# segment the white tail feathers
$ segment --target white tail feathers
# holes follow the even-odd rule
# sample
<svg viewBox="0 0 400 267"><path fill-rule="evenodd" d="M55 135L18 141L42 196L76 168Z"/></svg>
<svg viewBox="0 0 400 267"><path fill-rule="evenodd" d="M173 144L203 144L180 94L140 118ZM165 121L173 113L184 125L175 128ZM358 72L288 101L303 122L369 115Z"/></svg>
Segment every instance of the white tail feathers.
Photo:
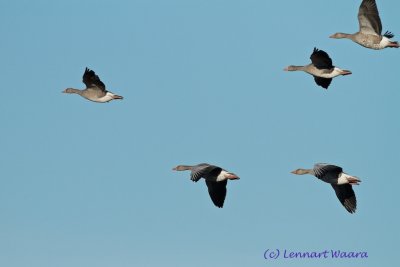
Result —
<svg viewBox="0 0 400 267"><path fill-rule="evenodd" d="M341 173L338 179L338 185L344 184L359 185L359 184L361 181L358 177L352 176L345 173Z"/></svg>

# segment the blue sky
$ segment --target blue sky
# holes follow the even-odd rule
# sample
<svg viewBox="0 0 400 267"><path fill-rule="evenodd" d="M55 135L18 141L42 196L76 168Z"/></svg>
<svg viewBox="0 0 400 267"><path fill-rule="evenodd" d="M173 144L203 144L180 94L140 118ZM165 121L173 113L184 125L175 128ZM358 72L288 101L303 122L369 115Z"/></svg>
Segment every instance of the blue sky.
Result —
<svg viewBox="0 0 400 267"><path fill-rule="evenodd" d="M335 40L327 37L338 31L351 33L358 30L357 14L360 1L214 1L159 0L125 1L16 1L0 1L1 64L2 90L0 146L1 177L0 196L0 265L9 267L102 266L371 266L396 264L400 221L397 198L400 130L398 72L399 50L391 49L376 51L365 49L347 40ZM359 203L356 214L350 216L340 204L330 186L310 176L294 176L289 172L300 167L310 167L317 162L328 162L342 166L345 171L361 178L362 184L354 189ZM191 183L188 173L176 173L170 169L179 164L196 164L203 162L219 165L239 175L242 179L230 182L224 209L212 206L204 182ZM291 64L307 64L314 46L327 51L336 66L353 71L353 75L336 78L327 91L315 85L312 77L303 73L286 73L283 68ZM80 97L60 93L67 87L84 88L81 79L85 66L94 69L110 91L124 96L125 100L102 104L89 102ZM344 250L368 252L369 259L294 259L264 260L264 250L277 248L298 251ZM399 2L381 0L378 4L384 28L400 36Z"/></svg>

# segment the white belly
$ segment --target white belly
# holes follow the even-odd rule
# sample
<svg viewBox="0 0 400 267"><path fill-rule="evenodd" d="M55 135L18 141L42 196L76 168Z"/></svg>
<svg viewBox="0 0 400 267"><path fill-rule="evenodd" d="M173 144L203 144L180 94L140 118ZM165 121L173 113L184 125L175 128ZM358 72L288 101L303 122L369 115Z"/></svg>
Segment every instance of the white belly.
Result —
<svg viewBox="0 0 400 267"><path fill-rule="evenodd" d="M108 102L112 100L113 100L113 94L109 92L107 92L106 95L93 101L103 103Z"/></svg>

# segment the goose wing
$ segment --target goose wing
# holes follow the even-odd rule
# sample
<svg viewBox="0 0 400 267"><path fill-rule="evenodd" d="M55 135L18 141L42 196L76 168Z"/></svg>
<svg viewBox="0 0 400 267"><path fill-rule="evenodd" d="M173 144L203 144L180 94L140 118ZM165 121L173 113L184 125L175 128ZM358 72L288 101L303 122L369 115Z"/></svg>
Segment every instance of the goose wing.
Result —
<svg viewBox="0 0 400 267"><path fill-rule="evenodd" d="M315 79L316 84L326 89L328 89L328 88L332 81L332 78L325 78L314 76L314 81Z"/></svg>
<svg viewBox="0 0 400 267"><path fill-rule="evenodd" d="M206 178L206 176L209 176L215 173L219 174L220 171L221 173L222 168L212 165L206 163L202 163L197 165L192 168L191 176L191 180L195 182L196 182L202 178Z"/></svg>
<svg viewBox="0 0 400 267"><path fill-rule="evenodd" d="M344 171L341 167L325 163L317 163L319 164L315 164L313 170L316 177L324 181L329 183L333 183L338 180L339 175Z"/></svg>
<svg viewBox="0 0 400 267"><path fill-rule="evenodd" d="M355 194L350 184L336 185L338 184L331 184L333 188L335 191L336 195L341 203L349 213L354 213L356 210L357 203Z"/></svg>
<svg viewBox="0 0 400 267"><path fill-rule="evenodd" d="M360 31L366 34L381 35L382 30L382 26L380 16L379 18L379 13L375 0L363 0L360 6L358 16Z"/></svg>
<svg viewBox="0 0 400 267"><path fill-rule="evenodd" d="M226 180L219 182L212 181L208 180L205 181L208 188L208 191L212 201L213 201L214 205L220 208L224 207L223 206L227 191L226 187L227 185L227 180Z"/></svg>
<svg viewBox="0 0 400 267"><path fill-rule="evenodd" d="M86 88L89 88L96 87L102 90L102 91L106 91L105 89L105 85L95 73L94 71L87 68L86 68L84 73L83 76L83 82L86 86Z"/></svg>
<svg viewBox="0 0 400 267"><path fill-rule="evenodd" d="M310 57L311 60L313 65L317 68L320 69L331 69L333 68L332 61L328 54L325 51L314 48L313 52Z"/></svg>

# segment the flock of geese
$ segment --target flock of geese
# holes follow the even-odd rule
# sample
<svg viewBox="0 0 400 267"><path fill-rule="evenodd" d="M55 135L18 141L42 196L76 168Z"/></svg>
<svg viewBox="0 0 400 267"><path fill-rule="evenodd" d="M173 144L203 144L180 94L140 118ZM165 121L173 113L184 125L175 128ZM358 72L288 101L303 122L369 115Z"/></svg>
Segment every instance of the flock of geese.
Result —
<svg viewBox="0 0 400 267"><path fill-rule="evenodd" d="M341 33L336 33L330 36L330 38L340 39L347 38L360 45L370 49L379 50L389 47L390 48L400 48L399 42L389 40L395 36L391 32L387 31L382 36L382 24L379 16L379 12L375 0L363 0L360 6L358 15L359 27L359 31L353 34ZM310 58L312 63L305 66L295 66L291 65L284 69L286 71L304 71L314 76L316 84L328 90L328 88L333 78L342 75L348 75L352 72L348 70L343 70L332 65L332 61L328 54L324 51L315 48Z"/></svg>
<svg viewBox="0 0 400 267"><path fill-rule="evenodd" d="M382 26L375 0L363 0L360 6L358 15L359 25L359 32L352 34L340 33L336 33L330 36L332 38L347 38L367 48L378 50L386 48L399 48L399 43L389 40L395 36L390 32L386 32L382 36ZM335 192L337 197L346 210L350 213L356 212L357 202L352 186L357 185L362 181L356 177L345 173L341 167L324 163L319 163L314 165L313 169L299 169L292 171L293 174L300 175L309 174L331 185ZM236 180L240 178L237 175L222 168L217 166L205 163L192 166L186 165L179 165L172 169L175 171L191 171L190 178L192 181L196 182L203 178L207 186L210 197L215 206L222 208L226 197L228 180ZM324 51L315 48L310 58L312 63L304 66L288 66L284 71L304 71L314 76L316 84L326 89L328 88L333 78L342 75L350 75L351 71L338 68L333 66L332 61L328 54ZM87 86L83 90L71 88L64 89L63 93L73 94L77 94L91 101L102 103L117 99L123 99L123 97L106 90L106 86L95 73L94 71L86 68L83 77L83 83Z"/></svg>

